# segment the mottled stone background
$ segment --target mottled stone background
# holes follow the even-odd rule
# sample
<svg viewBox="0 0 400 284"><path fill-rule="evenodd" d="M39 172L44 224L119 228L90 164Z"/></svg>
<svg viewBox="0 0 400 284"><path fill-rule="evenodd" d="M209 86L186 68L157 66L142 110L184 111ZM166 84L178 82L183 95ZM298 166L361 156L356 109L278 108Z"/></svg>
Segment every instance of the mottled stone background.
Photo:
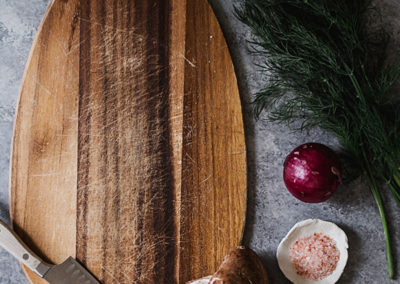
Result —
<svg viewBox="0 0 400 284"><path fill-rule="evenodd" d="M210 0L220 21L230 47L238 76L245 113L245 118L249 164L249 195L247 224L245 234L245 243L255 250L262 258L271 277L272 283L289 283L280 272L275 257L277 245L291 227L298 221L309 218L319 218L335 222L345 230L349 238L350 247L348 264L339 283L344 284L400 283L400 280L389 281L387 275L384 238L377 209L364 180L358 180L348 186L342 186L335 196L327 202L313 205L301 203L295 199L286 191L282 179L282 166L284 158L293 148L302 143L311 141L324 143L337 148L336 140L318 129L303 133L294 133L285 125L273 124L262 120L255 122L251 114L250 95L257 90L265 79L257 70L254 63L260 60L249 53L247 41L251 36L247 29L235 19L232 10L233 6L239 0ZM38 26L50 0L0 0L0 169L0 218L9 222L8 208L9 188L9 157L15 108L25 63ZM0 249L0 283L28 283L16 261L4 250ZM375 1L384 7L385 21L391 24L396 41L393 45L393 50L399 49L398 41L400 29L400 6L396 0ZM389 200L387 210L390 216L394 253L400 260L400 251L397 247L400 243L400 210ZM397 271L400 271L400 262L397 261ZM390 200L386 194L385 199Z"/></svg>

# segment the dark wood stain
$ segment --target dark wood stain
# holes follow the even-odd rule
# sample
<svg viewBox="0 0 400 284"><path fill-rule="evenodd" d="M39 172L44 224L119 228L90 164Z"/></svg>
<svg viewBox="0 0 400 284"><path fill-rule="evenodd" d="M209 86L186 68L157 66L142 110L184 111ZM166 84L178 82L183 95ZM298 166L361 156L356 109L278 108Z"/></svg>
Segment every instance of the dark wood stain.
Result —
<svg viewBox="0 0 400 284"><path fill-rule="evenodd" d="M161 69L159 72L156 96L160 96L160 107L156 114L152 111L157 109L151 104L149 106L150 117L156 117L162 132L156 139L158 139L155 149L149 148L149 155L155 152L160 152L162 164L160 170L164 169L166 178L159 183L154 185L155 195L160 189L163 184L165 188L162 192L162 197L156 206L163 209L154 211L154 231L155 233L164 231L166 240L164 244L157 244L155 250L157 259L164 260L157 262L154 268L155 281L162 278L164 283L172 283L176 282L174 273L175 269L175 261L169 261L175 259L175 250L176 228L177 224L173 224L175 219L173 183L172 168L171 157L172 159L172 147L170 137L170 131L168 122L169 114L169 91L170 93L169 78L170 67L169 58L169 45L171 21L170 17L171 5L169 0L163 1L154 1L154 7L158 7L158 22L152 20L148 22L157 24L149 29L149 34L158 34L158 38L156 47L156 53L159 54L159 65ZM152 180L160 179L155 171ZM154 13L151 8L148 12L149 17ZM149 89L151 89L153 84L149 82Z"/></svg>
<svg viewBox="0 0 400 284"><path fill-rule="evenodd" d="M79 21L80 15L80 5L78 5L75 10L73 20L71 24L71 33L67 44L69 53L71 50L73 41L77 25L81 22Z"/></svg>
<svg viewBox="0 0 400 284"><path fill-rule="evenodd" d="M143 13L143 8L147 3L147 1L134 1L133 8L128 10L129 16L128 25L133 27L136 26L138 30L143 30L143 25L141 16ZM138 236L134 241L134 244L137 248L137 252L139 255L143 255L142 247L143 248L141 243L144 238L144 231L143 233L144 225L144 221L141 215L139 215L134 225L137 230ZM133 76L134 80L136 83L133 87L133 91L136 96L140 97L142 88L143 88L141 79L143 75L138 72L129 72L131 76ZM142 266L144 261L143 258L139 258L135 263L134 268L134 275L135 279L140 279L140 275L142 274ZM136 212L143 212L144 194L140 194L135 201ZM137 50L139 50L142 46L142 41L135 41L127 46ZM138 112L144 112L142 105L139 104L138 108ZM141 151L144 145L138 145L139 150ZM149 137L144 137L147 144ZM123 50L128 54L130 52L127 50ZM136 117L133 119L137 119Z"/></svg>
<svg viewBox="0 0 400 284"><path fill-rule="evenodd" d="M77 203L77 252L76 258L84 264L86 264L86 252L88 234L87 227L87 207L89 180L90 158L89 146L91 141L89 133L90 133L90 128L91 112L86 107L89 103L90 99L89 95L91 90L90 83L91 74L90 69L90 62L91 43L90 38L91 34L90 13L90 1L84 1L81 5L80 14L82 18L80 22L80 42L81 42L79 55L80 59L79 86L78 137L78 180Z"/></svg>
<svg viewBox="0 0 400 284"><path fill-rule="evenodd" d="M103 252L102 253L102 280L105 281L107 280L106 272L110 265L108 262L110 256L110 252L107 248L109 247L110 237L108 227L111 226L115 226L118 228L119 219L112 219L113 223L109 224L109 218L110 210L118 210L118 207L108 206L110 201L114 199L114 192L113 188L109 188L108 174L110 173L115 176L115 184L111 185L118 191L119 186L118 179L118 171L114 170L110 164L109 160L109 156L116 158L119 156L114 152L109 152L109 144L114 145L114 147L118 147L117 143L115 143L115 137L110 137L112 134L109 124L109 120L114 118L116 114L113 106L115 99L111 98L111 103L109 98L115 95L115 94L110 88L113 78L108 76L114 70L109 70L111 66L105 63L106 49L106 43L103 34L102 37L102 43L99 47L100 51L103 70L102 74L104 95L103 93L102 101L103 112L102 117L104 128L99 130L104 139L101 146L103 147L102 151L105 160L102 169L102 174L105 178L104 182L106 183L105 190L104 210L101 222L103 228L105 228L102 243ZM98 0L98 11L101 16L98 20L102 31L105 31L107 23L106 22L106 13L105 0ZM115 239L118 240L119 236L118 232L111 232L116 234ZM112 43L110 44L114 45L116 44Z"/></svg>
<svg viewBox="0 0 400 284"><path fill-rule="evenodd" d="M145 228L144 211L145 193L138 195L135 204L136 210L139 214L134 225L137 230L138 237L134 241L134 243L137 248L136 252L145 257L137 259L134 265L134 276L137 280L141 279L142 274L146 274L146 269L144 266L146 262L146 254L142 242L145 238ZM129 9L130 16L129 26L134 27L142 31L144 30L143 23L146 19L142 18L144 10L148 3L148 1L139 1L134 1L132 9ZM136 97L140 97L144 87L142 77L144 76L138 72L132 72L132 75L136 83L133 87L133 91ZM145 49L143 41L134 41L130 47L136 50ZM143 109L143 105L139 102L138 112L142 112L146 117L145 119L149 119L146 115L147 111ZM149 143L150 137L144 137L145 144ZM144 145L138 145L139 151L143 152ZM143 186L147 181L142 181L139 185L139 187ZM140 119L139 117L135 116L132 120ZM125 50L126 54L129 54L129 50Z"/></svg>
<svg viewBox="0 0 400 284"><path fill-rule="evenodd" d="M154 0L150 1L115 1L113 5L106 5L104 1L91 0L87 6L95 15L82 14L87 16L80 26L82 32L92 29L102 30L93 41L90 36L81 47L87 58L82 59L82 65L91 67L101 65L103 70L89 70L80 67L87 74L80 77L82 88L80 103L81 114L79 124L81 130L88 131L85 135L79 135L81 148L88 151L101 150L102 161L96 166L100 171L100 182L105 175L105 196L103 201L104 212L98 216L99 222L103 228L102 245L104 253L98 256L102 259L101 279L105 282L129 283L127 273L132 273L136 283L156 282L161 283L175 283L175 262L167 260L175 258L176 231L174 203L175 196L172 172L170 132L168 121L169 113L169 66L170 2ZM78 206L83 214L77 226L77 235L83 239L78 241L79 259L85 260L89 248L96 248L96 244L89 242L91 232L86 231L87 202L91 193L88 180L96 178L93 174L92 165L83 160L90 159L90 155L82 150L78 152L80 159L78 182ZM126 145L121 139L138 127L147 133L141 142ZM120 201L121 196L129 197L133 189L140 192L132 201L137 205L132 209L126 210ZM137 236L129 236L120 231L120 218L125 220L124 226L133 226ZM98 82L102 80L101 94L96 90L96 96L101 96L103 101L95 100L89 92L94 92L90 82ZM122 261L131 255L139 255L130 272L123 273L130 268ZM122 186L118 175L132 170L140 172L141 176L125 176ZM101 103L103 109L101 113L96 110L96 118L92 118L94 110L90 111L95 103ZM93 120L101 119L105 129L94 129ZM136 157L127 162L120 158L121 151ZM92 62L87 60L94 52L101 54L97 58L100 62ZM95 141L90 140L88 133L96 133L103 136ZM122 66L128 61L137 58L136 66ZM121 126L126 128L126 133L121 133ZM115 243L126 247L115 247ZM121 120L120 116L126 117L126 121ZM115 274L108 276L110 270ZM137 38L144 39L142 44ZM127 187L131 184L135 189Z"/></svg>

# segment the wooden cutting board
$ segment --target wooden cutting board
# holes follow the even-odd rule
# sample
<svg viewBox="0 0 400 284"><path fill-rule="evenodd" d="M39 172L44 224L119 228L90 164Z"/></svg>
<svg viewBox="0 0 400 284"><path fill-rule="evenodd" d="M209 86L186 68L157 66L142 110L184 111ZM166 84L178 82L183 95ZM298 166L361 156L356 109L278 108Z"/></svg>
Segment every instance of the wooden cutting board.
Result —
<svg viewBox="0 0 400 284"><path fill-rule="evenodd" d="M240 243L244 225L246 201L246 158L241 106L234 70L226 43L215 16L206 0L54 0L47 10L32 48L23 79L15 126L12 155L11 184L11 214L15 230L42 258L53 263L60 263L70 255L76 257L103 283L179 283L213 273L229 250ZM31 272L24 269L31 283L45 283Z"/></svg>

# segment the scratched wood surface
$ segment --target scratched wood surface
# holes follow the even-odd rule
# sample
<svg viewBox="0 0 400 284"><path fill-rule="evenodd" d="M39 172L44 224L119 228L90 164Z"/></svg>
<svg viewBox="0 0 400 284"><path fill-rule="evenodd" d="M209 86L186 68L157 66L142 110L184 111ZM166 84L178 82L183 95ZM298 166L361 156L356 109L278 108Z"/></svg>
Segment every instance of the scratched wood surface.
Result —
<svg viewBox="0 0 400 284"><path fill-rule="evenodd" d="M217 21L206 0L165 0L131 1L113 0L103 1L55 0L50 4L33 45L24 76L16 118L12 154L11 187L11 215L15 229L34 250L48 261L58 263L70 255L78 258L102 283L182 283L214 272L228 251L240 243L244 225L246 198L246 160L241 105L234 71L228 49ZM45 283L33 274L24 269L32 283Z"/></svg>

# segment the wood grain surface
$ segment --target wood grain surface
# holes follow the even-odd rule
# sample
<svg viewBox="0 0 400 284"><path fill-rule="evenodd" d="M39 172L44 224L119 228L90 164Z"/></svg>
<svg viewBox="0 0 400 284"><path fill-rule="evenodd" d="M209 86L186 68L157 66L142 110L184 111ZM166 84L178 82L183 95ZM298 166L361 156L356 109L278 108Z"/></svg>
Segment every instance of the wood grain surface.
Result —
<svg viewBox="0 0 400 284"><path fill-rule="evenodd" d="M51 2L40 27L32 48L25 71L21 88L15 123L11 161L11 189L10 212L15 231L28 243L35 253L54 263L62 263L69 255L76 256L76 222L77 168L79 76L79 7L77 1L61 2ZM32 283L48 283L24 267L25 272Z"/></svg>
<svg viewBox="0 0 400 284"><path fill-rule="evenodd" d="M56 0L51 3L40 27L28 61L22 85L15 126L12 156L11 187L11 213L15 230L40 255L50 262L59 263L70 255L77 257L102 283L182 283L214 272L228 251L240 243L244 225L246 198L246 160L241 106L233 66L222 32L208 3L204 0L99 1ZM32 283L45 283L30 272L25 270Z"/></svg>

